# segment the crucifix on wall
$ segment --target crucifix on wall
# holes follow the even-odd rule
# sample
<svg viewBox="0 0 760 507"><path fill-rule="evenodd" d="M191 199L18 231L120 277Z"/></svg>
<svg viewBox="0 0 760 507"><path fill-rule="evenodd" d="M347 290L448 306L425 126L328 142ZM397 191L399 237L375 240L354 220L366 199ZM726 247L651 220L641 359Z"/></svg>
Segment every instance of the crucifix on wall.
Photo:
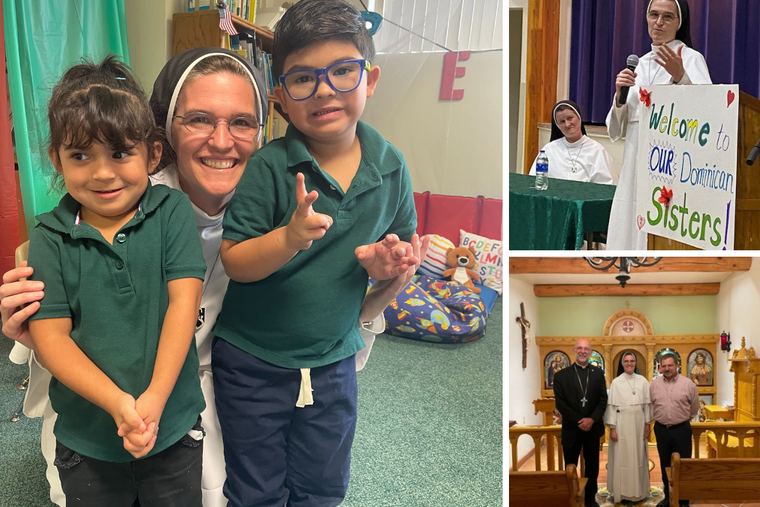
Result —
<svg viewBox="0 0 760 507"><path fill-rule="evenodd" d="M530 335L530 328L531 324L525 317L524 303L520 303L521 312L521 316L516 318L516 322L521 326L522 340L522 367L524 370L527 366L527 348Z"/></svg>

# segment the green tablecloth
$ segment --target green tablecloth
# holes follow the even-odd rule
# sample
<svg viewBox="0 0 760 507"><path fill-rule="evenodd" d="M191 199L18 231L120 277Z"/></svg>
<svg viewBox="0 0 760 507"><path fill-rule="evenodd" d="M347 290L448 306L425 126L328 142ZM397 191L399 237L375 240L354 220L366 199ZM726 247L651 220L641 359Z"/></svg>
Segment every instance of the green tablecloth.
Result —
<svg viewBox="0 0 760 507"><path fill-rule="evenodd" d="M535 177L523 174L509 173L509 250L578 250L583 246L584 234L595 232L606 232L612 203L616 186L555 179L549 179L549 188L544 191L535 190Z"/></svg>

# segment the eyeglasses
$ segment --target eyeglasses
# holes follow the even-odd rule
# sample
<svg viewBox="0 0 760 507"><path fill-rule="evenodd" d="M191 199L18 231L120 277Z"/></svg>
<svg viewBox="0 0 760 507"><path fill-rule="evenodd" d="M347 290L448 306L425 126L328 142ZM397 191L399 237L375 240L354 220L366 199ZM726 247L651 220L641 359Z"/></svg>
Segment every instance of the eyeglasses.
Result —
<svg viewBox="0 0 760 507"><path fill-rule="evenodd" d="M279 80L280 84L286 91L291 99L298 101L305 100L313 96L318 89L320 76L324 75L326 83L336 92L350 92L358 87L362 79L364 70L370 71L371 65L368 60L358 59L339 62L322 69L296 70L280 76Z"/></svg>
<svg viewBox="0 0 760 507"><path fill-rule="evenodd" d="M198 112L192 112L185 115L175 115L172 119L180 119L181 124L190 132L194 134L207 136L212 134L220 122L226 122L228 130L233 137L240 140L247 140L255 137L261 132L262 124L261 126L254 116L243 116L229 120L218 119L206 113Z"/></svg>
<svg viewBox="0 0 760 507"><path fill-rule="evenodd" d="M650 11L648 14L648 19L652 22L657 22L661 18L664 24L669 24L675 21L679 17L669 12L660 13L656 11Z"/></svg>

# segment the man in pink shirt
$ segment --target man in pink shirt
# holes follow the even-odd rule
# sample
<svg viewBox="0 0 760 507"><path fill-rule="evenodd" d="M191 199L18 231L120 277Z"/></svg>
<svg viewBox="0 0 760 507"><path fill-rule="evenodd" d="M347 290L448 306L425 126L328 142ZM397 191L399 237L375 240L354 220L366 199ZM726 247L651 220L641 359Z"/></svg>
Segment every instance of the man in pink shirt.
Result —
<svg viewBox="0 0 760 507"><path fill-rule="evenodd" d="M697 390L694 382L679 374L675 356L669 352L662 356L660 363L662 375L652 381L650 388L650 395L655 423L654 428L664 485L663 489L665 497L656 507L667 507L669 503L669 488L665 469L671 466L671 456L673 452L678 452L682 458L690 458L692 454L692 438L690 422L697 414L699 409L699 399ZM689 501L679 501L679 507L688 507Z"/></svg>

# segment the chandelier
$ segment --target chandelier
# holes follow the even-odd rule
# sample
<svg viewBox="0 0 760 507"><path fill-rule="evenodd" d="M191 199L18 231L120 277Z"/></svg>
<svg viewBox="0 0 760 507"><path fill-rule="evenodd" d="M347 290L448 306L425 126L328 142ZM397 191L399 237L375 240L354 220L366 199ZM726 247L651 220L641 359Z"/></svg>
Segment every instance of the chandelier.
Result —
<svg viewBox="0 0 760 507"><path fill-rule="evenodd" d="M619 270L619 274L615 277L619 282L623 289L630 278L630 270L634 267L646 267L653 266L661 260L661 257L586 257L585 259L592 268L601 271L606 271L613 267Z"/></svg>

